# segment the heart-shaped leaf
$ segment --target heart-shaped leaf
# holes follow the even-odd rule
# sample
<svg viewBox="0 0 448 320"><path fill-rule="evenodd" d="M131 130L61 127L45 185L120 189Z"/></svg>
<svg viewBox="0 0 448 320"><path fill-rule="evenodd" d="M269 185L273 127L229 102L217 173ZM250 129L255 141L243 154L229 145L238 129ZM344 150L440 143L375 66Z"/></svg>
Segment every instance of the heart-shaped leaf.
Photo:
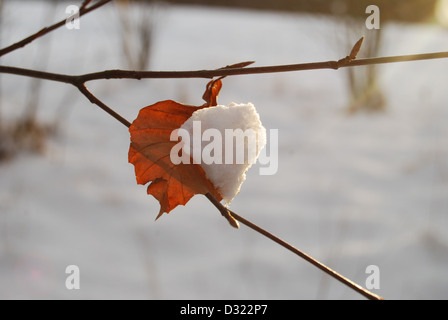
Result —
<svg viewBox="0 0 448 320"><path fill-rule="evenodd" d="M171 100L158 102L142 109L130 127L131 142L128 157L129 162L134 164L137 183L144 185L151 182L147 189L147 193L152 195L161 203L158 218L164 213L168 213L178 205L184 205L196 194L210 194L220 202L222 198L219 192L207 178L201 166L190 161L190 164L173 164L170 158L170 152L177 142L170 139L172 132L179 128L192 115L194 111L214 105L221 86L221 80L210 82L204 95L206 103L200 107L181 104Z"/></svg>

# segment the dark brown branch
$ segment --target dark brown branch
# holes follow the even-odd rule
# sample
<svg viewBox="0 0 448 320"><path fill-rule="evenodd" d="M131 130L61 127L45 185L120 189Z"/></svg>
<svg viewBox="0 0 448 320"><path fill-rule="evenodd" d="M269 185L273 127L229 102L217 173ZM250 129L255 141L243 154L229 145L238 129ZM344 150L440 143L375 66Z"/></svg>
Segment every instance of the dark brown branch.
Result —
<svg viewBox="0 0 448 320"><path fill-rule="evenodd" d="M244 218L231 211L226 208L210 194L208 192L206 196L215 206L220 212L224 211L228 211L231 216L238 221L255 231L256 231L299 256L318 268L364 296L365 297L371 300L384 300L381 296L375 294L369 291L333 270L312 257L310 256L281 239L264 229Z"/></svg>
<svg viewBox="0 0 448 320"><path fill-rule="evenodd" d="M448 58L448 52L439 52L437 53L431 53L411 55L371 58L355 60L344 58L339 60L319 62L284 65L255 67L241 68L222 68L211 70L181 71L143 71L121 70L109 70L76 76L59 74L7 66L0 66L0 73L7 73L56 81L70 83L75 79L78 81L85 82L96 80L113 79L135 79L139 80L144 79L193 78L211 78L221 76L230 76L256 74L287 72L326 69L332 69L336 70L341 68L348 67L391 63L415 61L435 59Z"/></svg>
<svg viewBox="0 0 448 320"><path fill-rule="evenodd" d="M23 47L30 43L36 39L43 36L48 33L66 24L66 18L48 27L44 28L32 35L18 42L11 45L0 50L0 57L11 52L15 50ZM86 8L87 3L83 4L81 9L79 12L80 17L110 2L112 0L102 0L91 6Z"/></svg>
<svg viewBox="0 0 448 320"><path fill-rule="evenodd" d="M78 88L80 92L90 100L90 101L98 106L110 115L126 126L129 127L131 123L106 105L100 100L93 95L87 88L84 83L79 77L75 76L44 72L35 70L4 66L0 66L0 73L6 73L29 77L53 81L71 84Z"/></svg>
<svg viewBox="0 0 448 320"><path fill-rule="evenodd" d="M131 125L131 123L116 112L105 104L88 90L84 83L79 83L81 84L75 85L80 91L83 95L87 97L91 103L95 104L98 106L110 115L129 128Z"/></svg>
<svg viewBox="0 0 448 320"><path fill-rule="evenodd" d="M438 53L432 53L412 55L371 58L347 61L345 58L337 61L330 61L306 63L284 65L256 67L238 68L223 68L212 70L180 71L141 71L119 70L110 70L87 74L79 76L85 82L94 80L109 79L129 79L170 78L211 78L221 76L229 76L287 72L326 69L332 69L336 70L345 67L369 65L423 60L448 58L448 52L440 52Z"/></svg>
<svg viewBox="0 0 448 320"><path fill-rule="evenodd" d="M80 8L80 12L81 11L87 7L92 1L93 0L84 0Z"/></svg>
<svg viewBox="0 0 448 320"><path fill-rule="evenodd" d="M35 78L53 81L72 84L77 80L75 76L60 74L41 71L30 69L21 68L9 66L0 66L0 73L4 73Z"/></svg>

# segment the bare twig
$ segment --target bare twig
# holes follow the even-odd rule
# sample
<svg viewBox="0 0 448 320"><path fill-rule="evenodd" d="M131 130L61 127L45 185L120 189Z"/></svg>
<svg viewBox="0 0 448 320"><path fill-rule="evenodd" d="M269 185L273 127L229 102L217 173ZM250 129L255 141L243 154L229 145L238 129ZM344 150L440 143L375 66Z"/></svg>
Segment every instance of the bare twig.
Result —
<svg viewBox="0 0 448 320"><path fill-rule="evenodd" d="M66 18L48 27L44 28L32 35L18 42L11 45L0 50L0 57L13 51L23 47L30 43L36 39L43 36L48 33L66 24ZM79 17L86 14L110 2L112 0L102 0L91 6L87 8L84 4L79 12Z"/></svg>
<svg viewBox="0 0 448 320"><path fill-rule="evenodd" d="M448 52L432 53L370 58L355 60L344 58L339 60L285 65L239 68L222 68L210 70L180 71L143 71L121 70L107 70L93 73L74 76L60 74L20 68L9 66L0 66L0 73L7 73L31 77L35 77L48 80L71 83L73 78L83 82L108 79L135 79L139 80L144 79L191 78L212 78L222 76L230 76L287 72L326 69L331 69L335 70L346 67L403 62L435 59L448 58Z"/></svg>
<svg viewBox="0 0 448 320"><path fill-rule="evenodd" d="M375 294L369 291L333 270L312 257L283 240L264 229L226 208L209 193L207 193L206 196L217 208L220 212L224 211L228 211L231 216L238 221L255 231L270 239L280 245L294 253L312 264L318 268L362 295L371 300L384 300L381 296Z"/></svg>
<svg viewBox="0 0 448 320"><path fill-rule="evenodd" d="M81 3L80 11L85 9L92 1L93 0L84 0L82 4Z"/></svg>
<svg viewBox="0 0 448 320"><path fill-rule="evenodd" d="M65 83L72 84L77 81L77 76L66 75L54 73L45 72L31 69L27 69L15 67L7 66L0 66L0 73L12 74L29 77L59 82Z"/></svg>
<svg viewBox="0 0 448 320"><path fill-rule="evenodd" d="M110 115L129 128L131 125L131 123L116 112L105 104L88 90L84 83L75 84L75 86L79 89L81 93L89 99L91 103L95 104L98 106Z"/></svg>
<svg viewBox="0 0 448 320"><path fill-rule="evenodd" d="M222 68L210 70L182 71L143 71L121 70L109 70L76 76L73 76L7 66L0 66L0 73L7 73L32 77L55 81L70 83L75 78L83 82L108 79L135 79L139 80L144 79L181 78L211 78L221 76L230 76L256 74L274 73L326 69L332 69L336 70L340 68L367 65L393 63L435 59L448 58L448 52L439 52L437 53L432 53L383 57L354 60L350 60L346 62L345 58L337 61L330 61L307 63L284 65L241 68Z"/></svg>
<svg viewBox="0 0 448 320"><path fill-rule="evenodd" d="M210 202L215 205L215 206L220 212L224 218L226 218L231 226L237 229L239 229L239 225L235 218L231 215L229 209L224 206L215 198L209 193L208 193L204 195L208 198Z"/></svg>

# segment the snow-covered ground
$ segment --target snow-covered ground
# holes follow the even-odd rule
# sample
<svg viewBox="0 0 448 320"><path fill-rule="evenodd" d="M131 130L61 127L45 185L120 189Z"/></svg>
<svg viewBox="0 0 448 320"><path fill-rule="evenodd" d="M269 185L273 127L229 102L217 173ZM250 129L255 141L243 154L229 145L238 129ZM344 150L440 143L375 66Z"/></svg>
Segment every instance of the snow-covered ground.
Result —
<svg viewBox="0 0 448 320"><path fill-rule="evenodd" d="M159 203L136 184L133 168L127 161L129 135L125 127L89 102L68 85L44 82L39 100L39 118L46 123L59 115L60 134L50 140L43 155L23 154L11 161L0 163L0 298L211 299L357 299L362 297L301 259L244 226L239 230L232 229L207 199L200 195L156 221ZM446 299L448 294L448 133L448 59L380 66L380 82L386 96L386 113L348 116L344 111L347 105L346 70L328 70L231 77L224 80L219 102L223 104L253 102L266 129L279 129L279 170L274 176L259 176L257 165L251 168L239 194L232 202L231 209L272 232L361 285L365 286L367 265L377 265L380 270L380 290L371 290L389 299ZM337 59L347 55L340 43L347 41L337 24L326 17L170 6L157 6L152 14L156 27L150 66L153 70L188 70L214 68L255 59L258 65L282 64ZM0 63L72 74L127 67L121 49L120 26L116 9L110 5L82 18L80 30L60 29L28 46L0 59ZM160 100L171 99L199 105L207 80L190 80L100 81L88 84L93 92L130 121L135 118L140 108ZM50 7L44 2L10 2L6 3L1 35L3 45L17 41L42 27L65 16L65 4ZM448 31L437 26L383 25L384 37L383 55L407 54L447 50ZM31 79L1 74L1 113L3 122L21 115ZM66 290L67 265L78 265L81 273L81 290ZM362 23L350 43L368 32Z"/></svg>

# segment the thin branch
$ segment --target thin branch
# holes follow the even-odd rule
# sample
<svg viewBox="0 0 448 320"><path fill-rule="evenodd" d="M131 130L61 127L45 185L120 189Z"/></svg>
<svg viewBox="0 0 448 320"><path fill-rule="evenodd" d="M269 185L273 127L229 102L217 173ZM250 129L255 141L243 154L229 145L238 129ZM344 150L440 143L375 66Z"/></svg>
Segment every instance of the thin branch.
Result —
<svg viewBox="0 0 448 320"><path fill-rule="evenodd" d="M95 80L116 79L135 79L139 80L144 79L193 78L206 78L210 79L214 77L274 73L312 70L331 69L336 70L341 68L348 67L371 65L393 63L437 59L448 58L448 52L438 52L434 53L382 57L354 60L345 58L338 60L318 62L283 65L254 67L224 68L209 70L181 71L143 71L121 70L108 70L76 76L73 76L7 66L0 66L0 73L7 73L62 82L71 83L74 78L82 82L86 82Z"/></svg>
<svg viewBox="0 0 448 320"><path fill-rule="evenodd" d="M239 229L239 225L236 219L231 215L229 209L224 206L215 198L209 193L205 194L205 195L209 200L220 212L224 218L226 218L231 226L237 229Z"/></svg>
<svg viewBox="0 0 448 320"><path fill-rule="evenodd" d="M110 115L129 128L131 125L131 123L116 112L105 104L88 90L84 83L81 83L77 85L74 85L79 89L81 93L89 99L91 103L95 104L98 106Z"/></svg>
<svg viewBox="0 0 448 320"><path fill-rule="evenodd" d="M394 56L353 60L344 58L339 60L283 65L268 66L241 68L223 68L211 70L181 71L142 71L120 70L110 70L82 75L80 77L83 81L87 81L105 79L139 79L162 78L211 78L221 76L229 76L274 73L299 71L312 70L329 69L337 70L341 68L348 67L379 64L393 63L409 61L413 61L448 58L448 52L433 53L410 55Z"/></svg>
<svg viewBox="0 0 448 320"><path fill-rule="evenodd" d="M339 60L285 65L239 68L222 68L210 70L180 71L143 71L121 70L109 70L75 76L40 71L9 66L0 66L0 73L6 73L38 78L60 82L71 83L76 79L76 81L85 82L96 80L117 79L135 79L139 80L144 79L193 78L211 78L221 76L229 76L274 73L326 69L331 69L335 70L347 67L403 62L448 58L448 52L432 53L372 58L353 60L345 58Z"/></svg>
<svg viewBox="0 0 448 320"><path fill-rule="evenodd" d="M384 300L381 296L375 294L369 291L347 278L343 276L338 273L307 254L296 248L290 244L255 224L231 211L225 207L218 201L209 193L207 193L206 196L215 206L220 212L227 211L230 213L233 218L255 231L270 239L280 245L294 253L312 264L318 268L349 287L354 290L371 300Z"/></svg>
<svg viewBox="0 0 448 320"><path fill-rule="evenodd" d="M80 8L80 11L85 9L92 1L93 0L84 0Z"/></svg>
<svg viewBox="0 0 448 320"><path fill-rule="evenodd" d="M23 47L30 43L36 39L43 36L48 33L66 24L66 19L64 19L48 27L44 28L32 35L18 42L11 45L0 50L0 57L13 51ZM86 8L87 3L83 4L81 9L79 12L80 17L106 4L112 1L110 0L102 0L91 6Z"/></svg>
<svg viewBox="0 0 448 320"><path fill-rule="evenodd" d="M0 73L12 74L16 75L29 77L47 80L65 83L73 84L77 81L77 77L75 76L47 72L30 69L21 68L9 66L0 66Z"/></svg>

